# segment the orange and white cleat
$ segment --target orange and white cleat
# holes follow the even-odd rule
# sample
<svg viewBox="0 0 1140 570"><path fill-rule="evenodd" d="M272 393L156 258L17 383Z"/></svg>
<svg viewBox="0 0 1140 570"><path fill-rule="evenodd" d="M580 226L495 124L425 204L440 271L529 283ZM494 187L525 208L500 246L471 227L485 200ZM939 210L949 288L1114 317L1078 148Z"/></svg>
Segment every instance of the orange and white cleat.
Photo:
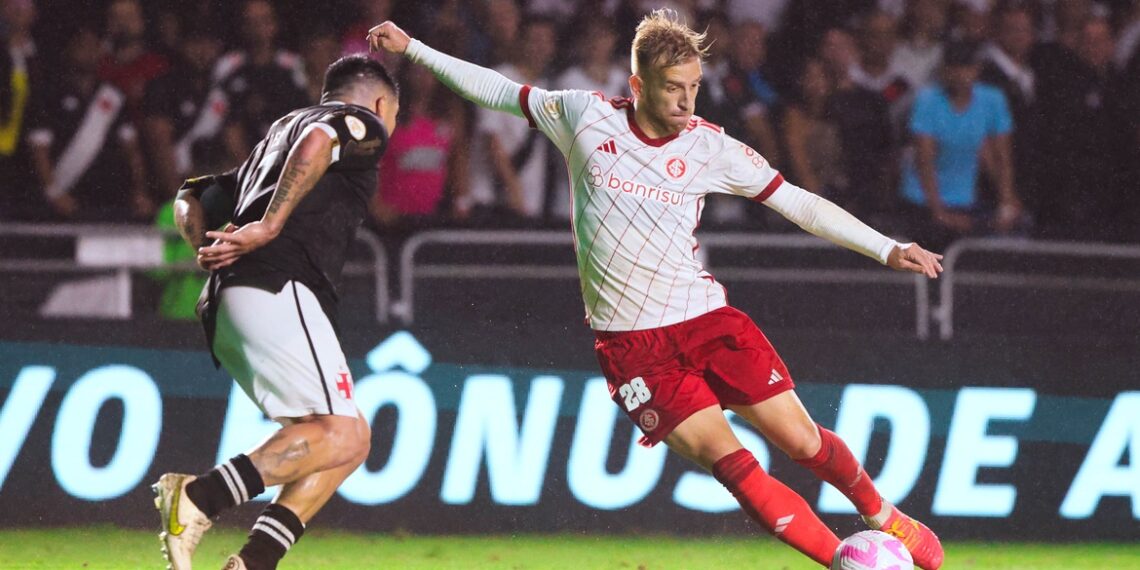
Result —
<svg viewBox="0 0 1140 570"><path fill-rule="evenodd" d="M890 508L890 513L883 524L878 525L873 517L863 517L864 521L874 530L878 530L891 535L900 540L911 554L916 566L924 570L938 570L942 565L944 557L944 551L938 538L927 526L908 516L892 504L884 500L884 506Z"/></svg>

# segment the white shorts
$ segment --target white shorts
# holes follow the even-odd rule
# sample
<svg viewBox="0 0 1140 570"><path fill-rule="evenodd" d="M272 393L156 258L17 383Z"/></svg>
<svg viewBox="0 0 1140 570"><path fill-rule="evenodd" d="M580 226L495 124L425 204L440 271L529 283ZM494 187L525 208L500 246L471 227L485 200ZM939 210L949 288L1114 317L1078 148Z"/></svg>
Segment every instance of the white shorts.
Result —
<svg viewBox="0 0 1140 570"><path fill-rule="evenodd" d="M302 284L290 280L277 295L258 288L239 286L224 288L220 291L214 342L215 355L259 408L271 419L304 417L313 414L357 417L358 413L353 398L353 380L334 330L314 294Z"/></svg>

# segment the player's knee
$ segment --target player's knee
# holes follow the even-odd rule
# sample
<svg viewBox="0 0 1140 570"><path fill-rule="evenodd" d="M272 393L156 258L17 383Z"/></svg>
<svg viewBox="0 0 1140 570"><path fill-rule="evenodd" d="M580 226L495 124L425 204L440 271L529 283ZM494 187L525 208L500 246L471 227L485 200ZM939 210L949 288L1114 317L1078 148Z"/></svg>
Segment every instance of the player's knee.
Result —
<svg viewBox="0 0 1140 570"><path fill-rule="evenodd" d="M355 435L353 443L353 448L354 454L351 460L354 464L359 465L365 462L370 452L371 444L371 430L368 422L361 417L357 418Z"/></svg>
<svg viewBox="0 0 1140 570"><path fill-rule="evenodd" d="M796 430L787 436L781 447L786 454L794 460L800 460L814 457L820 450L822 443L821 436L813 423L811 426Z"/></svg>
<svg viewBox="0 0 1140 570"><path fill-rule="evenodd" d="M371 434L367 423L361 418L348 418L341 416L325 416L322 421L325 431L325 443L337 451L336 456L341 459L336 462L341 464L353 462L362 463L370 448Z"/></svg>

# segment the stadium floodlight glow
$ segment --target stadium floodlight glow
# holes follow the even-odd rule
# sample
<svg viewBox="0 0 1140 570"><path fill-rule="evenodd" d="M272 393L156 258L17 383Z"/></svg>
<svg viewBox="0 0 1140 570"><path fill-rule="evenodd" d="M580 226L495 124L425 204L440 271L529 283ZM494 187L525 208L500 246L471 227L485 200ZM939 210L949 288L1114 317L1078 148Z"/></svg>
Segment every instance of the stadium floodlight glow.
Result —
<svg viewBox="0 0 1140 570"><path fill-rule="evenodd" d="M469 376L463 388L440 498L447 504L467 504L473 499L480 467L485 454L492 499L496 502L505 505L534 505L539 500L550 453L564 386L562 378L551 376L538 376L531 381L525 410L520 427L511 378L504 375L485 374Z"/></svg>
<svg viewBox="0 0 1140 570"><path fill-rule="evenodd" d="M52 440L52 467L56 478L62 488L74 497L90 501L104 500L118 497L137 487L151 465L158 444L162 421L162 401L160 392L150 376L136 367L124 365L110 365L93 369L79 378L69 390L61 403ZM110 461L103 468L90 464L91 443L100 410L111 399L121 399L124 410L117 447Z"/></svg>
<svg viewBox="0 0 1140 570"><path fill-rule="evenodd" d="M606 465L613 441L615 425L619 418L619 409L611 402L605 378L595 377L585 383L567 466L567 484L573 496L584 505L603 510L621 509L640 502L656 487L662 473L667 455L667 448L663 444L647 449L637 443L641 434L637 429L632 430L623 467L618 473L609 473Z"/></svg>
<svg viewBox="0 0 1140 570"><path fill-rule="evenodd" d="M882 467L873 481L876 487L885 499L895 503L901 503L915 487L927 458L931 431L931 420L927 404L916 391L902 386L853 384L845 387L840 402L839 411L834 431L846 442L854 457L865 465L876 420L884 420L890 424L889 442ZM829 513L856 513L853 504L831 485L823 484L819 499L819 511Z"/></svg>
<svg viewBox="0 0 1140 570"><path fill-rule="evenodd" d="M1014 464L1018 451L1017 437L988 435L987 430L991 420L1024 421L1031 417L1037 401L1035 390L1027 388L964 388L959 391L947 438L947 444L932 508L933 513L940 516L961 516L1006 517L1013 511L1017 493L1016 487L1009 484L977 484L977 472L980 467L1008 467Z"/></svg>

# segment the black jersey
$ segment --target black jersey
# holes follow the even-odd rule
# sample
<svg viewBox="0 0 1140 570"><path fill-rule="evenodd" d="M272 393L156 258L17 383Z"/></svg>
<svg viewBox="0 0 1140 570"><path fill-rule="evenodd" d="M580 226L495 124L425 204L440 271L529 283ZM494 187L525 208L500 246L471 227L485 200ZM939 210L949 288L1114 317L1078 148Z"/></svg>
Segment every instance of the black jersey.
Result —
<svg viewBox="0 0 1140 570"><path fill-rule="evenodd" d="M130 193L122 181L129 179L129 165L123 154L123 145L134 141L138 135L126 116L124 95L108 83L101 83L88 90L81 89L71 81L56 79L39 90L30 107L27 140L31 145L48 147L53 173L52 186L44 190L50 195L69 194L81 205L81 218L101 221L130 219Z"/></svg>
<svg viewBox="0 0 1140 570"><path fill-rule="evenodd" d="M288 280L300 281L315 293L331 320L335 321L335 301L348 249L366 215L378 182L378 160L387 145L387 132L378 116L363 107L334 103L299 109L276 121L237 172L234 221L238 227L261 219L266 211L289 153L296 142L311 128L319 128L336 138L332 164L316 185L295 207L279 235L264 246L243 256L232 265L215 272L216 288L245 284L278 293Z"/></svg>
<svg viewBox="0 0 1140 570"><path fill-rule="evenodd" d="M224 56L214 71L216 84L224 94L227 108L226 124L239 124L250 141L267 134L269 128L277 117L311 101L306 91L307 81L299 56L285 51L277 51L271 62L263 65L253 62L247 52L233 52Z"/></svg>

